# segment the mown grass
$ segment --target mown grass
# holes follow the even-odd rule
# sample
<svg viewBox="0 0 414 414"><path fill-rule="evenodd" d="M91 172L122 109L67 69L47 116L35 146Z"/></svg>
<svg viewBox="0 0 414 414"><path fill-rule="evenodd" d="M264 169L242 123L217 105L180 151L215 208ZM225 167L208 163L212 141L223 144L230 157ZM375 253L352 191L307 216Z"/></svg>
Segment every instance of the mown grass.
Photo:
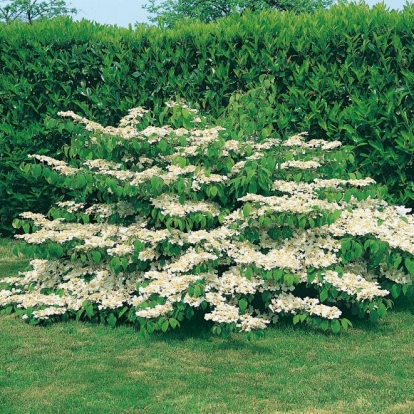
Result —
<svg viewBox="0 0 414 414"><path fill-rule="evenodd" d="M8 275L12 276L16 276L19 271L23 271L27 269L28 265L28 260L22 257L18 258L13 253L13 245L14 241L10 239L0 238L0 277L7 277Z"/></svg>
<svg viewBox="0 0 414 414"><path fill-rule="evenodd" d="M131 327L123 326L112 329L106 326L72 322L56 324L46 328L32 327L12 316L0 316L0 410L1 414L28 413L259 413L414 413L414 301L401 301L385 320L376 324L360 321L347 334L329 335L299 327L281 326L277 329L269 329L263 339L248 341L245 335L235 335L228 339L213 337L206 329L195 322L183 330L142 338ZM13 259L4 241L0 243L0 275L14 275L26 265L25 260Z"/></svg>

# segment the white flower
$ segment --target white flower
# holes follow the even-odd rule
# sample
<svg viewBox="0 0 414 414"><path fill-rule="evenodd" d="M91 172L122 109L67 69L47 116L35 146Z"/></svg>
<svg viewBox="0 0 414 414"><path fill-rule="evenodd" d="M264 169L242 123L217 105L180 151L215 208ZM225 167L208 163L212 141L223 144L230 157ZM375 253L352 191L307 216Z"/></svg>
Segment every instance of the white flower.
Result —
<svg viewBox="0 0 414 414"><path fill-rule="evenodd" d="M265 329L270 322L270 320L267 320L262 318L252 317L252 316L248 314L244 314L239 317L239 322L237 323L237 327L239 327L241 331L248 332L252 330Z"/></svg>
<svg viewBox="0 0 414 414"><path fill-rule="evenodd" d="M146 318L156 318L160 316L164 315L172 311L173 307L171 303L167 303L164 305L156 305L156 306L152 308L148 308L136 312L136 316Z"/></svg>
<svg viewBox="0 0 414 414"><path fill-rule="evenodd" d="M212 312L205 314L205 319L220 323L228 323L237 322L239 319L239 309L235 306L224 303L219 303Z"/></svg>
<svg viewBox="0 0 414 414"><path fill-rule="evenodd" d="M107 249L107 253L111 256L123 256L131 254L134 249L134 247L130 245L121 245L117 244L112 248Z"/></svg>

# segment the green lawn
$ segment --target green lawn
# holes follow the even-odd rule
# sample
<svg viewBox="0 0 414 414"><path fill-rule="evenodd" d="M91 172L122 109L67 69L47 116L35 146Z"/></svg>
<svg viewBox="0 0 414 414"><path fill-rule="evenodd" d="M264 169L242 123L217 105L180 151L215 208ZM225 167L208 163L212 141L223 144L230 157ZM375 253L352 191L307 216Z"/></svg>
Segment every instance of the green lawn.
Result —
<svg viewBox="0 0 414 414"><path fill-rule="evenodd" d="M216 338L195 323L182 331L142 338L130 327L124 326L113 329L106 326L72 322L56 324L47 328L31 327L12 316L0 316L0 414L23 413L248 413L414 413L414 302L400 302L385 320L374 325L365 321L356 322L350 332L336 336L289 326L267 330L265 338L248 342L246 335L234 335L229 339ZM24 260L11 257L10 250L3 239L0 243L0 276L13 276L27 264Z"/></svg>

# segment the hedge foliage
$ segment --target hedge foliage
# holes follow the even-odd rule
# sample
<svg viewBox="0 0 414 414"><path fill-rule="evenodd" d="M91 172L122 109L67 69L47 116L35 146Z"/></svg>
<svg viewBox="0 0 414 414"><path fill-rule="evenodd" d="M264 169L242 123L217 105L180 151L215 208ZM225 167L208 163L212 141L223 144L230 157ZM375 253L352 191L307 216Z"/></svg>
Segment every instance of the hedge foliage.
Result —
<svg viewBox="0 0 414 414"><path fill-rule="evenodd" d="M133 30L62 19L25 24L0 25L0 114L0 198L8 202L0 204L0 232L11 231L10 221L20 212L30 210L45 212L48 206L63 196L50 190L46 182L37 182L20 170L20 165L31 152L58 156L73 131L48 121L48 116L54 118L58 110L71 110L103 123L115 124L129 108L141 105L152 108L158 118L164 101L183 98L189 103L199 103L199 107L214 120L222 117L236 133L245 127L282 138L295 131L309 131L311 138L337 139L356 147L355 169L388 186L392 202L412 206L414 202L414 142L412 118L414 103L414 67L413 6L399 13L378 6L370 10L368 6L350 4L309 15L269 12L230 17L214 24L181 26L168 31L142 25Z"/></svg>

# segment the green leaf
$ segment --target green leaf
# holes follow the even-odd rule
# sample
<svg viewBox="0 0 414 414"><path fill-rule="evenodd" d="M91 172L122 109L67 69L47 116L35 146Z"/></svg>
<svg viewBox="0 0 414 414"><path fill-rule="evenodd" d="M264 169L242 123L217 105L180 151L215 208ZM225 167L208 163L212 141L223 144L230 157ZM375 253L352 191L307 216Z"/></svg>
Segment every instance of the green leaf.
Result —
<svg viewBox="0 0 414 414"><path fill-rule="evenodd" d="M280 281L284 276L284 274L283 269L273 269L272 272L272 276L273 280L278 281Z"/></svg>
<svg viewBox="0 0 414 414"><path fill-rule="evenodd" d="M82 316L82 315L85 311L86 310L82 308L80 309L76 312L76 321L79 321Z"/></svg>
<svg viewBox="0 0 414 414"><path fill-rule="evenodd" d="M306 227L306 221L307 223L306 217L303 217L299 218L299 227L303 229Z"/></svg>
<svg viewBox="0 0 414 414"><path fill-rule="evenodd" d="M319 326L323 331L327 331L329 328L329 321L325 319L325 320L322 321Z"/></svg>
<svg viewBox="0 0 414 414"><path fill-rule="evenodd" d="M387 309L385 305L383 304L385 303L380 303L382 304L379 304L377 309L378 315L381 318L385 316L387 312Z"/></svg>
<svg viewBox="0 0 414 414"><path fill-rule="evenodd" d="M348 329L348 327L352 327L352 323L347 319L346 318L342 318L341 321L342 329L343 327L344 331L347 331Z"/></svg>
<svg viewBox="0 0 414 414"><path fill-rule="evenodd" d="M247 309L248 303L248 302L245 298L241 298L243 299L240 299L238 305L239 303L239 307L241 311L242 312L243 312Z"/></svg>
<svg viewBox="0 0 414 414"><path fill-rule="evenodd" d="M92 258L95 263L99 263L101 260L102 256L100 252L98 251L93 251L92 254Z"/></svg>
<svg viewBox="0 0 414 414"><path fill-rule="evenodd" d="M166 151L168 147L168 143L165 139L161 139L158 144L158 146L161 151L161 152L165 152Z"/></svg>
<svg viewBox="0 0 414 414"><path fill-rule="evenodd" d="M362 255L363 249L362 245L359 243L355 241L352 241L351 244L351 248L353 253L352 255L352 259L356 259L360 257Z"/></svg>
<svg viewBox="0 0 414 414"><path fill-rule="evenodd" d="M197 284L196 286L195 284L194 291L194 297L198 297L201 296L202 292L202 290L201 286Z"/></svg>
<svg viewBox="0 0 414 414"><path fill-rule="evenodd" d="M114 327L116 326L117 319L115 315L112 313L111 312L107 319L107 322L109 326Z"/></svg>
<svg viewBox="0 0 414 414"><path fill-rule="evenodd" d="M12 227L16 229L19 229L21 227L22 223L23 222L19 219L14 219L12 223Z"/></svg>
<svg viewBox="0 0 414 414"><path fill-rule="evenodd" d="M280 238L281 234L281 233L280 229L277 228L273 228L269 230L268 233L272 240L278 240Z"/></svg>
<svg viewBox="0 0 414 414"><path fill-rule="evenodd" d="M294 281L294 277L293 274L285 274L284 277L284 284L288 286L292 286Z"/></svg>
<svg viewBox="0 0 414 414"><path fill-rule="evenodd" d="M272 293L268 291L264 291L262 294L262 298L263 302L267 303L271 300L272 296Z"/></svg>
<svg viewBox="0 0 414 414"><path fill-rule="evenodd" d="M348 240L341 240L341 247L343 251L348 251L351 247L351 242Z"/></svg>
<svg viewBox="0 0 414 414"><path fill-rule="evenodd" d="M167 320L166 320L162 323L161 328L163 332L166 332L168 329L169 325L169 321Z"/></svg>
<svg viewBox="0 0 414 414"><path fill-rule="evenodd" d="M179 328L179 324L180 325L178 320L174 318L170 318L169 321L169 325L174 329L178 326Z"/></svg>
<svg viewBox="0 0 414 414"><path fill-rule="evenodd" d="M408 271L411 275L414 275L414 260L409 259L411 258L406 258L404 262L405 265Z"/></svg>
<svg viewBox="0 0 414 414"><path fill-rule="evenodd" d="M134 250L137 252L139 252L145 248L145 243L143 243L143 242L139 240L135 240L133 244L134 246Z"/></svg>
<svg viewBox="0 0 414 414"><path fill-rule="evenodd" d="M380 243L376 241L372 241L371 246L371 253L375 254L379 251L380 247Z"/></svg>
<svg viewBox="0 0 414 414"><path fill-rule="evenodd" d="M128 259L126 257L122 257L121 260L121 264L124 270L126 270L128 266Z"/></svg>
<svg viewBox="0 0 414 414"><path fill-rule="evenodd" d="M248 280L251 280L253 275L253 271L252 268L248 268L248 270L247 268L244 274L245 276Z"/></svg>
<svg viewBox="0 0 414 414"><path fill-rule="evenodd" d="M152 190L157 194L161 191L164 183L162 179L160 177L156 176L152 176L150 182Z"/></svg>
<svg viewBox="0 0 414 414"><path fill-rule="evenodd" d="M320 294L320 301L323 302L328 298L329 294L327 289L323 289Z"/></svg>
<svg viewBox="0 0 414 414"><path fill-rule="evenodd" d="M95 312L92 304L91 303L87 303L84 307L86 315L90 318L92 318L94 316Z"/></svg>
<svg viewBox="0 0 414 414"><path fill-rule="evenodd" d="M339 320L333 320L331 323L331 329L334 334L339 333L341 329L341 324Z"/></svg>
<svg viewBox="0 0 414 414"><path fill-rule="evenodd" d="M211 197L215 197L217 195L218 191L217 187L216 186L212 186L211 188L210 186L210 193Z"/></svg>
<svg viewBox="0 0 414 414"><path fill-rule="evenodd" d="M249 193L256 193L257 191L257 182L256 180L252 180L249 185L248 189Z"/></svg>
<svg viewBox="0 0 414 414"><path fill-rule="evenodd" d="M148 321L146 325L146 330L147 328L148 333L152 334L154 331L156 326L154 322L150 321Z"/></svg>
<svg viewBox="0 0 414 414"><path fill-rule="evenodd" d="M76 179L76 182L77 188L81 188L85 186L86 182L86 179L84 175L78 175Z"/></svg>
<svg viewBox="0 0 414 414"><path fill-rule="evenodd" d="M118 318L120 318L129 310L131 309L127 306L124 306L120 312L119 311Z"/></svg>
<svg viewBox="0 0 414 414"><path fill-rule="evenodd" d="M26 234L30 232L30 227L31 229L30 223L26 222L24 222L22 226L24 231Z"/></svg>
<svg viewBox="0 0 414 414"><path fill-rule="evenodd" d="M369 315L369 318L371 322L375 322L378 321L379 317L379 315L377 311L376 310L372 310Z"/></svg>
<svg viewBox="0 0 414 414"><path fill-rule="evenodd" d="M251 209L251 205L249 203L245 203L247 204L244 204L243 209L243 214L244 218L246 218L250 215Z"/></svg>
<svg viewBox="0 0 414 414"><path fill-rule="evenodd" d="M394 284L391 289L391 294L393 297L395 299L399 297L401 292L401 286L398 284Z"/></svg>
<svg viewBox="0 0 414 414"><path fill-rule="evenodd" d="M180 157L179 160L179 165L182 169L183 168L186 166L187 162L186 158L182 157Z"/></svg>
<svg viewBox="0 0 414 414"><path fill-rule="evenodd" d="M392 258L392 265L394 269L398 269L400 264L401 264L402 260L402 256L399 254L394 254ZM414 261L413 264L414 266Z"/></svg>
<svg viewBox="0 0 414 414"><path fill-rule="evenodd" d="M63 247L61 245L57 244L51 244L48 246L48 250L51 257L55 258L59 258L63 255L64 251Z"/></svg>

